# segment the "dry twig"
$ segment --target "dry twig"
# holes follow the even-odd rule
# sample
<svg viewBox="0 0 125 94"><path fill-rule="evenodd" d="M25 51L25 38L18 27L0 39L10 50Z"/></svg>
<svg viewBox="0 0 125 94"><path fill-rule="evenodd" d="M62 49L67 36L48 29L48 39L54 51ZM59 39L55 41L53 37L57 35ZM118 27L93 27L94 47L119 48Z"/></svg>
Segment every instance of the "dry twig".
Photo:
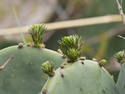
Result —
<svg viewBox="0 0 125 94"><path fill-rule="evenodd" d="M0 66L0 71L4 69L9 62L13 59L13 56L11 56L4 64Z"/></svg>
<svg viewBox="0 0 125 94"><path fill-rule="evenodd" d="M119 11L122 18L122 21L124 25L125 23L125 19L122 7L122 0L121 1L120 3L119 0L115 0L118 6Z"/></svg>
<svg viewBox="0 0 125 94"><path fill-rule="evenodd" d="M103 16L97 17L87 18L81 19L71 20L58 22L50 23L45 24L48 30L48 31L53 30L63 29L70 28L78 27L83 26L88 26L101 24L105 24L117 22L121 21L121 20L119 15L109 15L107 16ZM25 33L27 33L29 26L25 26L23 27L15 28L1 29L0 32L0 36L3 36L1 35L6 36L16 34L17 34L21 33L18 31L20 30Z"/></svg>

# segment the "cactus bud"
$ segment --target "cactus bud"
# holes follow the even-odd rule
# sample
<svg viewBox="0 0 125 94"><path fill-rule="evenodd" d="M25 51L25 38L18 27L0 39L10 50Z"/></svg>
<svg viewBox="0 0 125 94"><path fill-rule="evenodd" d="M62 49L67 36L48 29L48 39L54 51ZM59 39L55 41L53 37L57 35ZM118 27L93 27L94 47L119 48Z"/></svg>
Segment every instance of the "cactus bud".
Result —
<svg viewBox="0 0 125 94"><path fill-rule="evenodd" d="M70 35L72 36L67 36L63 38L59 41L60 47L60 48L63 53L67 58L68 62L74 62L75 61L80 57L81 53L81 49L83 45L83 43L81 39L82 38L77 35Z"/></svg>
<svg viewBox="0 0 125 94"><path fill-rule="evenodd" d="M69 49L67 52L67 57L69 58L67 58L69 62L73 62L77 60L77 59L80 55L80 51L79 51L75 49Z"/></svg>
<svg viewBox="0 0 125 94"><path fill-rule="evenodd" d="M123 60L124 62L125 52L124 50L121 51L117 52L114 56L118 61L119 62L121 63Z"/></svg>
<svg viewBox="0 0 125 94"><path fill-rule="evenodd" d="M29 30L30 35L31 34L33 42L35 47L40 47L40 46L43 41L43 33L44 33L46 29L44 28L46 27L40 24L35 24L34 26L33 24Z"/></svg>
<svg viewBox="0 0 125 94"><path fill-rule="evenodd" d="M52 63L48 61L47 61L43 63L41 68L43 72L47 74L51 77L54 76L54 67L53 63Z"/></svg>
<svg viewBox="0 0 125 94"><path fill-rule="evenodd" d="M103 60L99 61L99 65L101 66L105 66L107 64L107 60L105 59L101 59Z"/></svg>

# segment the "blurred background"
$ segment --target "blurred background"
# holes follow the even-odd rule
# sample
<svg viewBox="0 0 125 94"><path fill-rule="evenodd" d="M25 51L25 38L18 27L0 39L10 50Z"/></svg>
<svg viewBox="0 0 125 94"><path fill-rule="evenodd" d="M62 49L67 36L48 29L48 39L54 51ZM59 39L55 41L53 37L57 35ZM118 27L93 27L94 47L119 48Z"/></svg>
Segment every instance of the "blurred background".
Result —
<svg viewBox="0 0 125 94"><path fill-rule="evenodd" d="M102 16L116 14L120 15L115 0L0 0L0 29L2 29L16 27L29 25L43 23L47 23L59 21L64 21L83 18L88 18ZM68 35L76 34L80 35L83 39L85 43L84 42L83 55L88 57L86 58L95 58L99 59L103 58L110 59L113 55L115 53L125 48L125 40L121 38L117 37L117 35L120 35L125 36L124 33L125 33L125 29L121 22L114 22L116 23L101 24L97 25L85 26L81 27L64 29L58 30L52 30L51 32L47 32L45 35L44 42L45 43L47 48L55 50L57 50L59 46L58 45L58 40L62 37ZM13 38L15 37L15 40L7 40L1 37L0 40L0 49L4 48L11 45L15 45L22 40L15 41L17 36L14 35ZM123 5L124 11L125 9L125 0L124 0ZM25 39L28 40L28 38Z"/></svg>

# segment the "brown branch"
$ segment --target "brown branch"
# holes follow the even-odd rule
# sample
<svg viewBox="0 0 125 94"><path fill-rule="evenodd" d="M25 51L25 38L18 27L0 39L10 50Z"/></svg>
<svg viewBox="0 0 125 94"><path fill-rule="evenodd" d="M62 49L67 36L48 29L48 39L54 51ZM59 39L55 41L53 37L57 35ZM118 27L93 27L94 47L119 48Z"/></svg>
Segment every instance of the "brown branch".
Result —
<svg viewBox="0 0 125 94"><path fill-rule="evenodd" d="M117 4L119 10L122 20L123 24L125 24L125 19L122 7L122 0L121 1L121 5L119 1L120 0L115 0Z"/></svg>
<svg viewBox="0 0 125 94"><path fill-rule="evenodd" d="M121 7L124 8L122 7L123 1L124 0L120 0Z"/></svg>
<svg viewBox="0 0 125 94"><path fill-rule="evenodd" d="M90 18L79 19L64 21L59 22L47 23L45 24L48 30L48 31L53 30L63 29L70 28L85 26L88 26L102 24L106 24L116 22L122 21L121 20L119 15L109 15L107 16L94 17ZM27 33L28 32L29 26L25 26L23 27L15 28L1 29L0 31L0 35L4 35L5 36L10 35L17 34L21 33L19 31L20 29L23 33Z"/></svg>
<svg viewBox="0 0 125 94"><path fill-rule="evenodd" d="M0 71L4 69L9 62L13 59L13 56L11 56L4 64L0 66Z"/></svg>

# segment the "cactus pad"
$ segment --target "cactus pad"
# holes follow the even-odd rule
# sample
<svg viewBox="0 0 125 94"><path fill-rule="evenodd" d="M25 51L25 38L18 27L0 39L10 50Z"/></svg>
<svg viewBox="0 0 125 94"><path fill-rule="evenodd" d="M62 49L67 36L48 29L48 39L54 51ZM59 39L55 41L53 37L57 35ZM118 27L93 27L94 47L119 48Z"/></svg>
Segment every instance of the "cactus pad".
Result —
<svg viewBox="0 0 125 94"><path fill-rule="evenodd" d="M124 64L123 62L122 67L119 74L118 80L116 85L118 89L119 93L120 94L125 94L125 62Z"/></svg>
<svg viewBox="0 0 125 94"><path fill-rule="evenodd" d="M72 63L64 63L66 64L62 67L64 68L59 68L55 71L55 75L53 77L49 77L47 82L43 88L41 94L118 94L118 93L116 89L114 81L108 72L102 67L100 67L98 63L94 61L88 60L79 60L79 61Z"/></svg>
<svg viewBox="0 0 125 94"><path fill-rule="evenodd" d="M2 65L7 61L9 57L13 56L14 57L2 71L0 71L0 94L38 94L41 90L41 88L46 80L47 77L45 76L48 76L41 71L41 66L42 62L46 61L47 60L54 62L56 69L63 61L62 56L56 52L45 48L39 48L24 46L23 47L21 43L19 46L13 46L0 50L0 65Z"/></svg>

